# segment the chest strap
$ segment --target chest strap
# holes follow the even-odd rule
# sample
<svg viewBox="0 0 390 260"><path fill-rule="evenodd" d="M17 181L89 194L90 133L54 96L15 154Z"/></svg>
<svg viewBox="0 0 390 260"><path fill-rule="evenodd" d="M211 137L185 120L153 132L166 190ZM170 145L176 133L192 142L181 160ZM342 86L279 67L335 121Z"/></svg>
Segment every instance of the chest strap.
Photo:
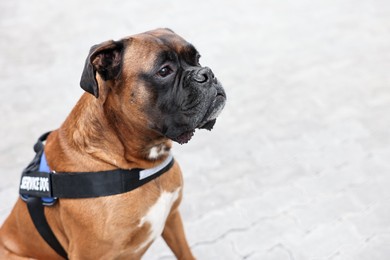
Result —
<svg viewBox="0 0 390 260"><path fill-rule="evenodd" d="M171 154L160 164L155 167L148 169L118 169L106 171L92 172L63 172L55 173L51 172L47 164L43 144L50 132L41 136L36 144L34 145L35 157L22 173L19 191L21 198L26 201L29 212L36 228L44 239L58 254L67 259L67 254L55 236L46 220L44 213L44 206L51 206L60 198L91 198L114 195L128 192L141 186L158 177L173 167L174 160Z"/></svg>
<svg viewBox="0 0 390 260"><path fill-rule="evenodd" d="M59 255L66 259L69 259L66 252L60 243L51 229L48 223L44 214L44 206L40 198L34 197L28 197L26 202L30 216L33 222L35 227L41 236L51 248L55 250Z"/></svg>

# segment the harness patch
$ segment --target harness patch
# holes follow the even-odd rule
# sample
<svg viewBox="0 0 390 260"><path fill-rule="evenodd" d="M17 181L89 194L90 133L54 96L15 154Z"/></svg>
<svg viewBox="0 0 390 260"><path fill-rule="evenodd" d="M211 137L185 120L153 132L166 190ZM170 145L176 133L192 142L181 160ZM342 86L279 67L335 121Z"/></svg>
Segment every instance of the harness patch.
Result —
<svg viewBox="0 0 390 260"><path fill-rule="evenodd" d="M45 177L34 177L24 176L21 181L20 189L29 191L31 190L45 192L51 191L49 189L49 178Z"/></svg>
<svg viewBox="0 0 390 260"><path fill-rule="evenodd" d="M51 191L50 179L51 175L50 173L40 172L32 172L34 173L23 174L21 180L19 189L21 194L34 196L41 197L51 197L52 194Z"/></svg>

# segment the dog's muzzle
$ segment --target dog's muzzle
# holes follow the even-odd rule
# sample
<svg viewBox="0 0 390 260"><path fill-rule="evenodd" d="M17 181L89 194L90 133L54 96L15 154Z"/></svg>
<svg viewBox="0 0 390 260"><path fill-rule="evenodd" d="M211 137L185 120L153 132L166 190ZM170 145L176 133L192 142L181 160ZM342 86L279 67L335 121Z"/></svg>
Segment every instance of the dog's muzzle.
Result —
<svg viewBox="0 0 390 260"><path fill-rule="evenodd" d="M226 94L222 86L215 76L211 69L207 67L203 67L201 68L187 71L185 76L184 85L184 89L189 92L188 96L190 97L187 106L192 108L191 118L188 118L188 128L172 139L180 143L180 144L187 143L192 137L196 129L204 129L211 130L216 122L216 119L224 108L226 100Z"/></svg>

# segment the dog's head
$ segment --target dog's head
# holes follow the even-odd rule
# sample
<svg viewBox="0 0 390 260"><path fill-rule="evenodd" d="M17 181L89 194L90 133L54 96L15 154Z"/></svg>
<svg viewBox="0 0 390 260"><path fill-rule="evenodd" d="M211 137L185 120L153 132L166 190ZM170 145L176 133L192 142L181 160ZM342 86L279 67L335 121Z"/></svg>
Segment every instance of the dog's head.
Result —
<svg viewBox="0 0 390 260"><path fill-rule="evenodd" d="M224 107L226 99L225 91L210 68L201 66L199 62L200 55L194 47L169 29L157 29L123 39L119 41L108 41L92 47L86 61L80 84L83 89L102 101L102 105L114 98L119 106L112 115L126 121L136 117L138 122L166 137L180 143L188 142L197 128L212 129L217 117Z"/></svg>

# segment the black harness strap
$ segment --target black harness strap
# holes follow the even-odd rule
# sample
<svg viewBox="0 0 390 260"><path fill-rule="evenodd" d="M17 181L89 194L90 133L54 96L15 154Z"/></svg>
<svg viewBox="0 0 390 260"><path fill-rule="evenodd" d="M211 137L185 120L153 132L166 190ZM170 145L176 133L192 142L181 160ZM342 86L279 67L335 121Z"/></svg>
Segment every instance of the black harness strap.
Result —
<svg viewBox="0 0 390 260"><path fill-rule="evenodd" d="M63 172L53 173L34 171L31 172L23 171L19 191L25 201L29 195L48 199L53 198L91 198L114 195L124 193L135 189L158 177L169 170L174 165L174 158L170 155L160 166L154 168L145 170L141 169L132 169L130 170L120 169L96 172ZM152 171L151 175L148 171Z"/></svg>
<svg viewBox="0 0 390 260"><path fill-rule="evenodd" d="M19 192L23 200L26 201L29 212L36 228L42 237L58 254L67 259L67 254L53 233L45 217L44 210L44 206L50 206L54 204L58 198L90 198L113 195L128 192L137 188L158 177L172 168L174 164L174 160L171 154L162 164L150 169L120 169L96 172L68 172L54 173L41 170L40 166L44 165L48 168L44 151L44 143L50 132L40 137L34 147L36 154L33 160L22 173Z"/></svg>
<svg viewBox="0 0 390 260"><path fill-rule="evenodd" d="M166 162L166 165L152 175L143 179L141 177L142 169L135 169L127 170L121 169L97 172L61 173L51 174L52 197L61 198L89 198L114 195L124 193L135 189L158 177L167 171L174 165L174 160L170 156Z"/></svg>
<svg viewBox="0 0 390 260"><path fill-rule="evenodd" d="M50 227L48 223L44 214L44 207L40 198L34 197L29 197L27 200L27 204L28 210L35 226L37 230L44 240L61 256L66 259L68 259L66 252L55 236Z"/></svg>

